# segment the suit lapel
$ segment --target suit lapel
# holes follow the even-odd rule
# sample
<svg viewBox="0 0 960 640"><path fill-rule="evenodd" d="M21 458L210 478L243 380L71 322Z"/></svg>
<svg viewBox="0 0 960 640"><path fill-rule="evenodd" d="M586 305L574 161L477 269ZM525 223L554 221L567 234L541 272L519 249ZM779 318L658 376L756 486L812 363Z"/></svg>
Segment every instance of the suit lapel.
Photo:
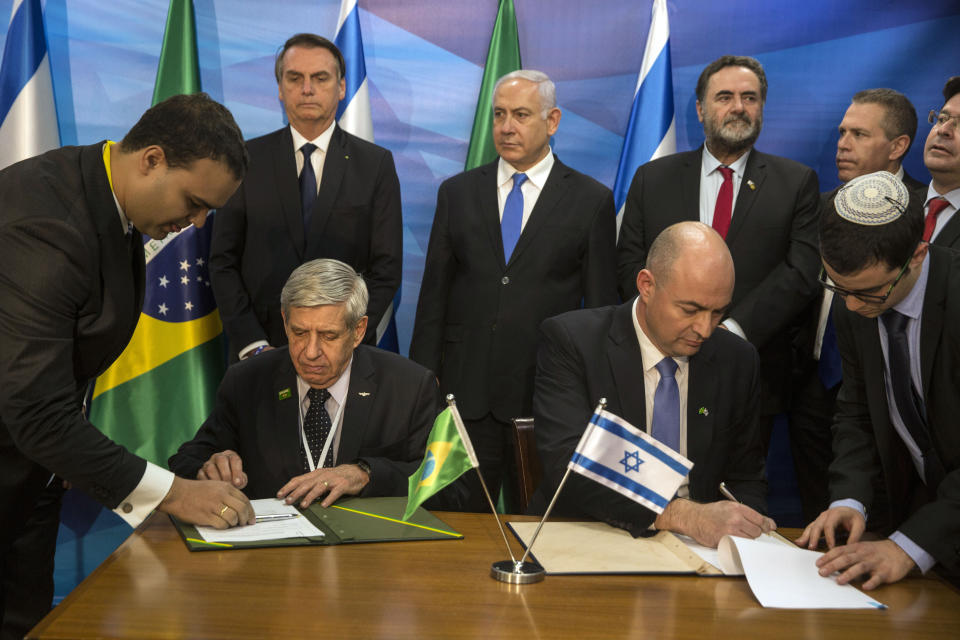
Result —
<svg viewBox="0 0 960 640"><path fill-rule="evenodd" d="M707 460L713 443L714 427L717 411L718 377L716 376L715 349L711 341L707 340L698 353L689 358L687 390L687 458L691 460Z"/></svg>
<svg viewBox="0 0 960 640"><path fill-rule="evenodd" d="M923 306L920 337L921 378L925 403L928 398L932 380L933 363L937 354L937 348L940 342L945 312L945 301L947 290L946 261L940 261L941 255L934 250L929 253L929 271Z"/></svg>
<svg viewBox="0 0 960 640"><path fill-rule="evenodd" d="M349 463L357 458L367 429L370 423L369 416L377 395L377 385L374 378L375 372L366 349L362 345L354 351L349 387L343 414L337 464Z"/></svg>
<svg viewBox="0 0 960 640"><path fill-rule="evenodd" d="M494 253L501 271L506 269L500 221L496 181L498 161L480 167L476 187L475 202L478 203L479 213L487 230L491 245L491 249Z"/></svg>
<svg viewBox="0 0 960 640"><path fill-rule="evenodd" d="M277 187L276 192L279 198L284 219L293 245L301 262L303 258L305 245L300 196L300 190L295 158L292 135L288 126L279 131L273 146L273 157L274 179Z"/></svg>
<svg viewBox="0 0 960 640"><path fill-rule="evenodd" d="M646 423L644 382L642 358L632 319L632 303L624 303L617 309L608 335L607 354L618 396L617 400L623 416L640 429L645 430ZM599 398L591 398L590 402L596 402Z"/></svg>
<svg viewBox="0 0 960 640"><path fill-rule="evenodd" d="M683 170L681 174L681 184L682 220L700 221L700 179L703 149L702 145L698 151L685 153L683 163Z"/></svg>
<svg viewBox="0 0 960 640"><path fill-rule="evenodd" d="M761 193L766 174L765 166L766 162L758 151L753 150L748 157L740 187L726 240L727 244L731 245L735 240L737 235L746 224L754 203Z"/></svg>
<svg viewBox="0 0 960 640"><path fill-rule="evenodd" d="M333 204L339 191L347 165L350 161L344 132L336 124L325 156L318 194L313 209L311 221L311 227L307 236L306 255L314 255L316 244L320 242L325 227L330 217Z"/></svg>
<svg viewBox="0 0 960 640"><path fill-rule="evenodd" d="M257 425L257 429L268 431L261 440L267 442L276 442L275 450L279 456L281 472L276 474L287 479L303 473L301 458L300 407L296 373L288 355L282 358L275 371L269 400L274 406L274 423Z"/></svg>
<svg viewBox="0 0 960 640"><path fill-rule="evenodd" d="M556 158L553 166L527 222L522 231L508 264L512 264L525 249L530 246L534 238L540 229L553 214L553 210L567 192L568 188L568 183L566 179L571 171Z"/></svg>
<svg viewBox="0 0 960 640"><path fill-rule="evenodd" d="M960 225L960 212L955 212L951 218L942 229L932 244L952 248L960 248Z"/></svg>

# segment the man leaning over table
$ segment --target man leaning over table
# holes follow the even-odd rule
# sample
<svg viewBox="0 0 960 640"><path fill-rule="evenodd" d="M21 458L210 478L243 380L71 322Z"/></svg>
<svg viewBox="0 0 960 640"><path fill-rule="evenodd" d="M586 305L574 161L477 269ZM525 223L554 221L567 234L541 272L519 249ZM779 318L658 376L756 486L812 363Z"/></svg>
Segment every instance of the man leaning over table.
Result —
<svg viewBox="0 0 960 640"><path fill-rule="evenodd" d="M184 444L169 460L171 470L184 477L228 480L252 498L280 497L304 507L321 498L325 508L344 495L377 496L406 496L408 478L417 468L424 454L427 435L442 405L434 373L401 356L362 344L367 326L368 290L361 275L348 265L334 259L316 259L295 269L281 291L281 311L289 345L230 366L220 386L214 410L191 441Z"/></svg>
<svg viewBox="0 0 960 640"><path fill-rule="evenodd" d="M832 207L823 210L820 228L823 285L842 298L845 306L836 305L833 314L844 371L833 426L834 460L830 467L831 506L806 528L798 543L814 549L823 534L830 549L817 563L823 576L838 571L840 584L863 577L865 589L900 580L916 567L925 572L937 565L954 584L960 584L960 431L956 427L960 404L960 254L922 241L924 222L918 203L910 203L906 187L890 173L879 172L854 179L839 191ZM886 523L887 540L861 541L868 517ZM888 500L879 508L876 503L875 486L884 486ZM848 533L846 544L839 544L840 529Z"/></svg>
<svg viewBox="0 0 960 640"><path fill-rule="evenodd" d="M678 493L659 516L647 508L578 474L570 474L554 510L557 515L594 517L639 535L652 523L658 528L685 534L705 545L715 547L724 534L754 538L777 527L773 521L764 515L766 487L759 426L759 360L754 347L730 331L714 331L731 301L735 273L730 253L719 234L700 222L683 222L667 227L651 245L645 268L636 276L637 298L623 305L568 312L542 323L533 404L538 448L544 467L544 479L530 510L542 510L553 494L600 397L608 398L607 408L692 460L695 466ZM743 504L723 499L718 488L722 480Z"/></svg>

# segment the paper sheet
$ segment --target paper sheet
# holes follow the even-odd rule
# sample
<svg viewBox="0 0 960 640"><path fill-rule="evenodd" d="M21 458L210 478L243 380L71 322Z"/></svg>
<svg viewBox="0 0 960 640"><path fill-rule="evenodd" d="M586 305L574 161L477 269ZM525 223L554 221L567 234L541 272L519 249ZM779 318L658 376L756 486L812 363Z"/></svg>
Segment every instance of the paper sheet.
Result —
<svg viewBox="0 0 960 640"><path fill-rule="evenodd" d="M731 576L744 576L742 567L729 566L728 568L732 573L724 569L721 565L720 557L718 549L704 546L699 544L691 538L682 534L675 533L674 536L685 544L687 548L698 556L703 560L722 571L724 575ZM792 543L778 535L766 534L756 538L758 542L770 543L774 544L785 545L790 548L795 547Z"/></svg>
<svg viewBox="0 0 960 640"><path fill-rule="evenodd" d="M256 515L294 514L298 517L282 520L261 522L251 525L222 530L198 525L197 530L204 540L212 542L230 543L269 540L287 538L314 537L323 537L323 532L318 529L294 507L274 498L250 501Z"/></svg>
<svg viewBox="0 0 960 640"><path fill-rule="evenodd" d="M790 547L780 544L770 544L763 536L756 540L725 535L718 546L720 567L725 573L732 574L737 573L744 574L753 593L762 606L774 608L809 609L832 609L887 608L851 585L838 585L834 577L821 577L815 564L821 553L794 546Z"/></svg>

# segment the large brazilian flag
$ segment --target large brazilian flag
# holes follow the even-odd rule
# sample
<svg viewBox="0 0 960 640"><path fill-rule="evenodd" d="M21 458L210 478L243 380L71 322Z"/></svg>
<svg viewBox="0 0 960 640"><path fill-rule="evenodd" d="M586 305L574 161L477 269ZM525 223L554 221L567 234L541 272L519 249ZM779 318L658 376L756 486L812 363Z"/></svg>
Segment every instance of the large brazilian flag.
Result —
<svg viewBox="0 0 960 640"><path fill-rule="evenodd" d="M90 419L107 435L142 457L165 467L167 459L183 441L191 438L212 408L214 395L225 368L222 326L209 282L208 261L211 231L214 221L211 217L202 229L190 227L161 241L151 240L145 236L146 282L144 305L134 337L119 359L97 380L92 397ZM201 91L193 0L171 0L153 98L153 105L173 95Z"/></svg>

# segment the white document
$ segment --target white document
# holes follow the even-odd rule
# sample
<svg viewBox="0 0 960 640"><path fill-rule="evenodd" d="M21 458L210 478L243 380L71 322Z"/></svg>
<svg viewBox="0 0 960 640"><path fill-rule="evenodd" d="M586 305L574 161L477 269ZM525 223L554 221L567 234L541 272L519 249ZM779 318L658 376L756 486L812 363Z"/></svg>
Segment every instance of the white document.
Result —
<svg viewBox="0 0 960 640"><path fill-rule="evenodd" d="M744 574L753 593L762 606L774 608L835 609L877 608L882 609L887 607L851 585L838 585L834 576L824 577L819 575L815 562L822 553L794 546L788 547L782 544L772 544L762 536L755 540L732 536L723 536L718 547L720 567L727 575Z"/></svg>
<svg viewBox="0 0 960 640"><path fill-rule="evenodd" d="M238 542L248 542L289 538L314 537L323 537L323 532L318 529L294 507L274 498L250 501L257 516L288 514L297 516L288 519L269 521L222 530L204 526L197 526L197 530L204 540L211 542L231 543Z"/></svg>
<svg viewBox="0 0 960 640"><path fill-rule="evenodd" d="M691 538L682 534L674 533L674 536L684 543L687 548L709 564L723 572L723 575L732 576L744 576L743 568L739 566L729 566L725 569L721 564L719 549L708 547L701 545ZM758 542L772 544L794 548L795 545L779 535L769 534L763 534L755 540Z"/></svg>

